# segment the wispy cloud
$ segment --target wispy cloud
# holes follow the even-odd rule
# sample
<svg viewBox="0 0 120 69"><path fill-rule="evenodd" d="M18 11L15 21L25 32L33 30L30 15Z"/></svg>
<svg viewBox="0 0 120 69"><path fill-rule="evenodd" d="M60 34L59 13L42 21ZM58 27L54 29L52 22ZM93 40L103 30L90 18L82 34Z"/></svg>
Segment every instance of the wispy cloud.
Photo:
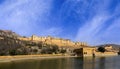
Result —
<svg viewBox="0 0 120 69"><path fill-rule="evenodd" d="M44 32L48 33L48 29L53 29L53 28L49 26L45 26L46 24L44 23L49 23L50 19L49 21L50 17L49 16L52 6L52 1L54 0L46 0L48 1L42 0L6 0L4 3L0 4L0 28L3 29L7 29L12 30L20 34L24 35L28 35L35 34L39 32L39 34L43 34L42 32L46 33ZM49 31L53 32L57 30L57 29L55 30L50 31L52 30Z"/></svg>
<svg viewBox="0 0 120 69"><path fill-rule="evenodd" d="M84 26L80 27L78 33L76 37L76 40L83 41L87 42L93 45L97 44L108 43L119 43L120 41L118 39L119 38L118 36L120 33L118 33L120 25L119 22L120 22L117 16L118 16L119 12L116 11L120 8L118 8L114 7L116 8L111 14L108 8L111 4L111 1L101 1L102 2L98 2L98 4L96 3L92 3L96 5L92 6L91 10L94 12L95 12L95 14L93 13L92 12L93 16L92 18L88 18L90 19L85 21L87 22L84 23ZM93 7L97 7L96 10L92 10L92 8L95 8ZM111 25L107 27L106 24L107 26L107 24ZM113 34L115 35L117 36L113 36ZM106 22L111 22L109 23ZM103 2L103 4L101 3ZM105 25L106 27L104 27Z"/></svg>
<svg viewBox="0 0 120 69"><path fill-rule="evenodd" d="M33 34L42 35L46 36L49 35L67 38L69 39L70 38L74 40L80 41L84 41L89 43L90 44L95 45L93 44L110 43L120 43L120 36L119 38L120 33L118 32L120 28L120 11L119 13L120 7L120 1L118 0L63 0L65 1L57 0L5 0L0 3L0 29L7 29L12 30L22 35L24 35L28 36Z"/></svg>
<svg viewBox="0 0 120 69"><path fill-rule="evenodd" d="M120 37L119 34L120 36L119 28L120 30L120 17L119 17L114 20L113 21L113 22L106 30L103 34L104 35L101 35L102 40L105 40L100 42L104 42L105 43L106 42L111 43L115 43L120 44L120 39L119 41Z"/></svg>
<svg viewBox="0 0 120 69"><path fill-rule="evenodd" d="M94 19L92 19L86 23L82 28L81 26L76 37L76 40L83 41L93 44L97 44L95 43L98 42L99 38L98 34L99 36L100 33L101 28L103 28L105 22L107 21L108 17L109 16L103 15L96 15L96 16L92 18ZM97 41L96 42L96 40L97 40Z"/></svg>
<svg viewBox="0 0 120 69"><path fill-rule="evenodd" d="M46 35L50 35L54 36L58 35L63 32L61 28L55 27L53 27L45 31L43 31L42 35L45 36Z"/></svg>

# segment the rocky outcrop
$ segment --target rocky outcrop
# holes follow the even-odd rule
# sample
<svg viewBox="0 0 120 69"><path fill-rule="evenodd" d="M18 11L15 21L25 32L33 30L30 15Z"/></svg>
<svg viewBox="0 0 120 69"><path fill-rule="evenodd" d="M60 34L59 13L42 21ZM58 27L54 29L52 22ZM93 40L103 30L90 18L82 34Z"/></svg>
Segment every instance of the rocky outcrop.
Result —
<svg viewBox="0 0 120 69"><path fill-rule="evenodd" d="M21 37L19 35L14 32L6 30L0 30L0 55L8 55L11 50L15 50L21 48L25 48L25 44L24 41L19 40L18 37Z"/></svg>
<svg viewBox="0 0 120 69"><path fill-rule="evenodd" d="M7 30L0 30L0 37L5 37L12 38L17 39L15 38L22 37L20 36L14 32Z"/></svg>

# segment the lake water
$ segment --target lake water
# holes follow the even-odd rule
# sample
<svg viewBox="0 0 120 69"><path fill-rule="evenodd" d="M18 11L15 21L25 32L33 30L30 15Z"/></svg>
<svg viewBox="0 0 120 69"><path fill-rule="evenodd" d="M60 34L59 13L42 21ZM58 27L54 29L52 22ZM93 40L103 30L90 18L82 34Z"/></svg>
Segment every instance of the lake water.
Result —
<svg viewBox="0 0 120 69"><path fill-rule="evenodd" d="M7 63L0 63L0 69L120 69L120 56L116 56L112 57L97 57L93 58L89 57L85 58L60 58L50 59L34 60L15 61Z"/></svg>

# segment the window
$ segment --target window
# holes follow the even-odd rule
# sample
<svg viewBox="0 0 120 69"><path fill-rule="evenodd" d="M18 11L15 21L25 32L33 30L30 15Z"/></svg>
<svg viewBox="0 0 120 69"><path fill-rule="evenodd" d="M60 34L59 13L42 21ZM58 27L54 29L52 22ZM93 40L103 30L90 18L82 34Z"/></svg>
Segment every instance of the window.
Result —
<svg viewBox="0 0 120 69"><path fill-rule="evenodd" d="M84 54L87 54L87 52L84 52Z"/></svg>

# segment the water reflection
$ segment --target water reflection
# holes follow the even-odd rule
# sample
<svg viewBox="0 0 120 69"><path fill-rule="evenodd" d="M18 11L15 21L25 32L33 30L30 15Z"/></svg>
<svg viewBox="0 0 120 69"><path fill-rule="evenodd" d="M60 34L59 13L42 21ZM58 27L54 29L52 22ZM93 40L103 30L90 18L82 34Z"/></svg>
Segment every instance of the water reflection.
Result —
<svg viewBox="0 0 120 69"><path fill-rule="evenodd" d="M0 63L0 69L119 69L119 67L120 61L119 63L120 58L118 57L97 57L99 58L95 57L97 58L87 57L85 58L61 58L51 59L37 60L33 60L19 61L7 63Z"/></svg>
<svg viewBox="0 0 120 69"><path fill-rule="evenodd" d="M105 57L101 57L99 60L99 67L97 68L101 69L105 69Z"/></svg>

